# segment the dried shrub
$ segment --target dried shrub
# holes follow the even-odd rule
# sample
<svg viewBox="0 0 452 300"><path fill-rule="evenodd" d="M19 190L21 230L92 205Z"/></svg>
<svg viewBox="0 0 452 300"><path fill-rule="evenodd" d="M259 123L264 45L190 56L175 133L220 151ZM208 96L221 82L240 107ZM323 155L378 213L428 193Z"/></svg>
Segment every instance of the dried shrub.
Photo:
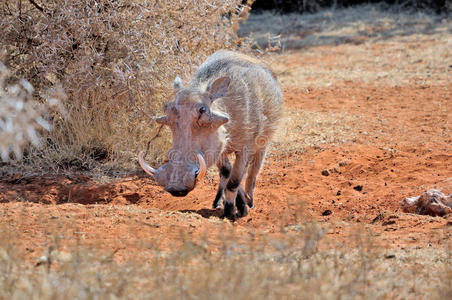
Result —
<svg viewBox="0 0 452 300"><path fill-rule="evenodd" d="M34 91L33 87L27 80L21 79L14 83L7 83L11 78L8 70L0 61L0 159L4 162L8 162L12 156L17 159L22 159L24 149L30 144L37 146L41 143L40 135L41 131L49 131L53 128L48 121L49 109L54 106L59 107L62 113L60 99L66 98L63 92L58 89L49 90L44 97L46 101L42 103L33 100L32 95Z"/></svg>
<svg viewBox="0 0 452 300"><path fill-rule="evenodd" d="M36 159L32 160L40 166L67 167L79 167L92 170L101 160L106 165L116 166L131 159L138 149L144 149L147 141L155 132L155 126L151 119L160 111L161 105L171 94L172 80L178 75L186 78L206 56L221 48L235 48L246 44L235 35L239 19L246 16L250 7L239 0L213 1L181 1L171 0L163 1L129 0L107 1L78 0L74 1L56 0L42 2L17 0L1 2L0 7L0 48L7 50L3 60L16 78L26 78L36 89L36 97L44 87L61 83L69 98L64 103L70 118L56 120L55 129L48 137L48 146L35 153ZM165 146L165 141L161 141L155 150L154 157L158 161Z"/></svg>

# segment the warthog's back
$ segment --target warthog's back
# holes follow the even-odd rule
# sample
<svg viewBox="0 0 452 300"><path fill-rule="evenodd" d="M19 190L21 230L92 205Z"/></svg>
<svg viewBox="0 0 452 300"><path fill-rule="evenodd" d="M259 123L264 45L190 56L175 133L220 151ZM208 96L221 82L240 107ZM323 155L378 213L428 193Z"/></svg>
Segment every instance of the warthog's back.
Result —
<svg viewBox="0 0 452 300"><path fill-rule="evenodd" d="M192 86L204 90L207 86L220 77L227 76L232 80L227 94L223 99L213 102L212 109L229 116L230 121L225 125L229 139L228 146L231 150L240 149L245 146L254 147L256 142L262 146L272 137L282 113L282 95L276 79L270 70L260 61L248 56L228 51L222 50L210 56L199 68L192 82Z"/></svg>

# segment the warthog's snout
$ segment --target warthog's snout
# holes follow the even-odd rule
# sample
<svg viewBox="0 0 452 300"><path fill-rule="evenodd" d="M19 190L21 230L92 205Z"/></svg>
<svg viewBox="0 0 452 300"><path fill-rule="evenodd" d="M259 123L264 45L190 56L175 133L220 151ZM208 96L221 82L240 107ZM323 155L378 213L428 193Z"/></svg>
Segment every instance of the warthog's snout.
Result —
<svg viewBox="0 0 452 300"><path fill-rule="evenodd" d="M165 190L171 194L172 196L179 197L183 197L187 195L190 191L188 188L184 187L181 189L176 188L172 187L165 187Z"/></svg>
<svg viewBox="0 0 452 300"><path fill-rule="evenodd" d="M138 157L140 165L148 174L153 176L158 184L164 187L164 190L168 192L173 196L180 197L186 196L195 187L198 180L205 176L206 169L206 164L202 155L201 154L197 154L198 163L191 162L185 164L169 162L156 169L152 168L144 161L143 152L140 152Z"/></svg>

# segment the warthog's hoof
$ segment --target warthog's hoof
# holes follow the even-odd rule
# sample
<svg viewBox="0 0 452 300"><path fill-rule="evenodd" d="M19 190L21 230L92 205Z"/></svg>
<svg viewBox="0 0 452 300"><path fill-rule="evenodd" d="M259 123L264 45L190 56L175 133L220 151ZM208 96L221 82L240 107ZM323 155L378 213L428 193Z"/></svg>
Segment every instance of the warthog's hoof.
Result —
<svg viewBox="0 0 452 300"><path fill-rule="evenodd" d="M232 221L235 221L237 218L237 216L235 212L235 206L231 203L225 202L224 205L224 211L222 217L222 218L226 218Z"/></svg>
<svg viewBox="0 0 452 300"><path fill-rule="evenodd" d="M253 199L249 198L248 199L247 204L249 208L253 209L254 208L255 208Z"/></svg>
<svg viewBox="0 0 452 300"><path fill-rule="evenodd" d="M244 217L248 215L248 205L246 204L244 199L241 194L238 194L236 200L237 213L237 217Z"/></svg>
<svg viewBox="0 0 452 300"><path fill-rule="evenodd" d="M218 209L222 208L223 204L223 200L219 200L219 201L213 203L212 208L214 209Z"/></svg>
<svg viewBox="0 0 452 300"><path fill-rule="evenodd" d="M246 216L248 215L249 209L247 205L245 204L244 206L239 208L238 206L237 218L247 217Z"/></svg>

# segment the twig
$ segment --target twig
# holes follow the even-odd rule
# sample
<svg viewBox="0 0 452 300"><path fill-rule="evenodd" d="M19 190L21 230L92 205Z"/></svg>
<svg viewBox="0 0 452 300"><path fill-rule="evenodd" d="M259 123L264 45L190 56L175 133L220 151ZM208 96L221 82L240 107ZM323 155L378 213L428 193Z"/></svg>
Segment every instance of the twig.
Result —
<svg viewBox="0 0 452 300"><path fill-rule="evenodd" d="M33 0L28 0L30 3L44 15L49 18L53 15L52 14L44 9L43 7L38 4Z"/></svg>
<svg viewBox="0 0 452 300"><path fill-rule="evenodd" d="M137 106L135 101L131 93L131 89L129 87L129 83L127 83L127 90L123 90L115 95L121 95L125 93L127 91L129 92L129 102L133 104L134 107L138 110L145 116L150 119L150 120L155 121L155 118L150 116L141 108ZM162 124L161 124L155 136L151 138L152 139L148 142L146 151L144 156L146 157L149 151L152 141L159 137L160 137L160 133L164 125Z"/></svg>
<svg viewBox="0 0 452 300"><path fill-rule="evenodd" d="M35 8L44 13L45 13L43 8L37 4L34 0L29 0L29 1Z"/></svg>
<svg viewBox="0 0 452 300"><path fill-rule="evenodd" d="M140 224L148 226L152 228L159 228L162 226L159 224L153 224L145 222L137 222Z"/></svg>
<svg viewBox="0 0 452 300"><path fill-rule="evenodd" d="M115 94L113 97L119 96L124 94L124 93L128 92L129 96L129 102L132 103L135 108L141 112L144 116L148 118L152 121L155 121L155 118L148 115L142 108L137 106L136 103L136 102L133 96L130 87L128 79L127 81L127 88Z"/></svg>
<svg viewBox="0 0 452 300"><path fill-rule="evenodd" d="M160 126L155 136L151 138L152 139L148 142L147 147L147 149L145 155L146 157L149 151L150 147L150 146L153 140L157 138L158 137L160 137L160 133L164 125L163 124L161 125Z"/></svg>
<svg viewBox="0 0 452 300"><path fill-rule="evenodd" d="M19 19L23 18L22 17L22 1L20 0L18 4L19 12Z"/></svg>
<svg viewBox="0 0 452 300"><path fill-rule="evenodd" d="M137 110L138 110L146 117L153 121L155 121L155 118L150 116L140 107L136 105L135 101L131 101L131 102Z"/></svg>

